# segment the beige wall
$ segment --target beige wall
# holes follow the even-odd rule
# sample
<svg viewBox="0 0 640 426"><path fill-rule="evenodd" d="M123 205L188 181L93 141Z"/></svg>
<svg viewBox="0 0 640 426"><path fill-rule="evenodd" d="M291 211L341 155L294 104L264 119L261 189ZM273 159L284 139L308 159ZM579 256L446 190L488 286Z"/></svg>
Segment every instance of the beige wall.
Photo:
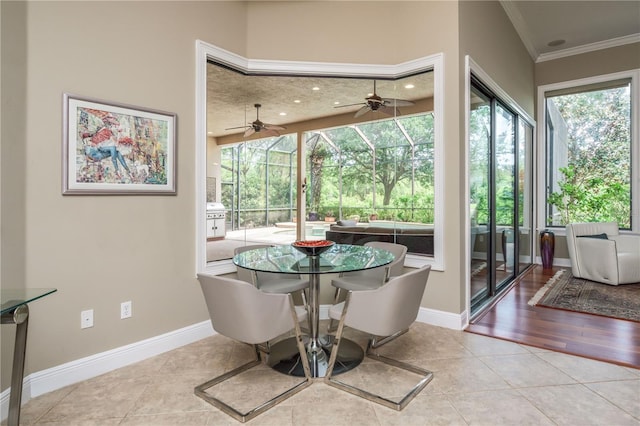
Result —
<svg viewBox="0 0 640 426"><path fill-rule="evenodd" d="M246 54L246 5L239 2L2 2L2 83L11 89L2 97L2 230L2 287L58 287L58 293L32 304L27 355L27 374L194 324L208 318L195 276L194 205L195 39L204 39L225 49ZM61 175L62 96L65 92L174 112L178 114L178 196L61 196ZM3 333L2 389L7 388L10 370L3 363L10 359L11 333ZM80 330L80 310L95 309L95 327ZM133 318L119 320L120 301L133 300Z"/></svg>
<svg viewBox="0 0 640 426"><path fill-rule="evenodd" d="M460 53L462 62L465 55L470 55L473 60L526 112L532 117L534 116L534 62L531 58L501 5L495 1L462 1L460 5Z"/></svg>
<svg viewBox="0 0 640 426"><path fill-rule="evenodd" d="M11 77L11 98L3 91L2 166L2 229L2 244L3 286L57 287L59 292L33 304L27 356L27 374L184 327L208 319L195 277L195 216L194 181L195 39L199 39L253 59L393 64L441 52L445 57L444 142L445 244L445 272L432 273L423 306L457 314L464 310L464 260L460 255L464 234L462 153L463 61L459 45L478 59L515 98L527 98L503 67L512 66L506 55L522 53L509 42L502 42L507 51L490 54L484 44L472 45L467 34L459 41L459 16L466 21L472 17L457 2L417 2L223 2L2 2L2 78ZM178 196L61 196L61 95L66 92L178 113ZM95 310L95 327L82 331L79 326L81 309ZM133 319L119 320L119 302L133 300ZM497 40L510 35L500 15ZM2 389L8 386L8 369L2 368ZM492 18L483 14L477 18L495 24ZM487 43L495 41L484 26ZM519 64L517 70L526 73L526 64Z"/></svg>
<svg viewBox="0 0 640 426"><path fill-rule="evenodd" d="M26 105L24 97L26 83L22 77L26 74L25 3L5 4L1 4L1 43L0 47L2 70L2 99L0 107L2 118L0 160L1 183L0 192L1 197L0 206L1 233L0 244L1 263L0 274L0 286L4 288L9 286L22 287L24 283L25 257L25 194L20 184L24 183L26 175L26 156L23 141L26 130L24 119ZM2 389L6 388L5 381L6 371L11 371L11 364L15 327L4 326L0 328ZM12 17L5 11L10 8L15 13L11 13ZM11 42L7 34L12 34Z"/></svg>

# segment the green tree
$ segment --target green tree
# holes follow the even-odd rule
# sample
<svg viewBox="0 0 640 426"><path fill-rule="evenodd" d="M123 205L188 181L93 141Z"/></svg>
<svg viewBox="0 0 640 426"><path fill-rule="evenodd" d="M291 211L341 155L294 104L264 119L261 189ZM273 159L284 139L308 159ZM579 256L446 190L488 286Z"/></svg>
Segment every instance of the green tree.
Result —
<svg viewBox="0 0 640 426"><path fill-rule="evenodd" d="M630 97L629 85L621 87L559 96L548 99L549 107L555 107L562 117L568 139L567 152L567 167L558 168L564 177L557 184L557 190L548 195L547 202L556 209L556 216L549 217L549 223L558 223L563 225L570 222L591 221L617 221L621 228L630 228L631 188Z"/></svg>
<svg viewBox="0 0 640 426"><path fill-rule="evenodd" d="M382 194L382 206L390 206L394 191L399 183L410 181L416 178L424 183L433 183L433 116L426 115L403 118L397 121L393 119L378 121L361 126L363 133L367 135L368 143L364 143L360 135L354 131L342 133L338 143L343 153L343 181L352 186L361 186L370 189L373 179L376 189L380 187ZM413 140L409 142L402 130L411 135ZM429 144L430 148L424 149L425 145ZM399 128L398 121L403 128Z"/></svg>
<svg viewBox="0 0 640 426"><path fill-rule="evenodd" d="M617 182L608 182L600 177L590 177L578 172L574 165L560 169L564 177L559 183L560 191L549 194L548 203L556 207L560 216L560 223L564 225L573 222L598 222L617 221L622 228L630 228L630 221L620 221L627 214L630 203L630 190L629 185L624 185Z"/></svg>

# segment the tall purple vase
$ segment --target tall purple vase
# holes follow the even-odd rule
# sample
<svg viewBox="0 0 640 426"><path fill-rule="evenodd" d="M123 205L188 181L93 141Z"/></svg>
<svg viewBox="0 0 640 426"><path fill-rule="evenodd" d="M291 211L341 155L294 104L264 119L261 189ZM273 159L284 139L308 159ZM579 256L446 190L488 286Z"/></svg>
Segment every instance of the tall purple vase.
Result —
<svg viewBox="0 0 640 426"><path fill-rule="evenodd" d="M555 246L555 236L553 232L547 229L540 232L540 250L543 268L544 269L551 269L553 265L554 252Z"/></svg>

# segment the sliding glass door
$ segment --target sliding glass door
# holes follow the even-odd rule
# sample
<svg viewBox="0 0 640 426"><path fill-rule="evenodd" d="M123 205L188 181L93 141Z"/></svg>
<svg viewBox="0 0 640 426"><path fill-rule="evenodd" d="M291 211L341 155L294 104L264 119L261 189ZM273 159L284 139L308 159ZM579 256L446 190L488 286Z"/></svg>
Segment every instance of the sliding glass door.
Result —
<svg viewBox="0 0 640 426"><path fill-rule="evenodd" d="M531 179L530 172L532 127L524 121L480 82L472 79L469 149L470 209L471 215L470 231L471 310L472 315L498 295L508 286L525 266L531 263L530 230L525 226L531 215L530 189Z"/></svg>

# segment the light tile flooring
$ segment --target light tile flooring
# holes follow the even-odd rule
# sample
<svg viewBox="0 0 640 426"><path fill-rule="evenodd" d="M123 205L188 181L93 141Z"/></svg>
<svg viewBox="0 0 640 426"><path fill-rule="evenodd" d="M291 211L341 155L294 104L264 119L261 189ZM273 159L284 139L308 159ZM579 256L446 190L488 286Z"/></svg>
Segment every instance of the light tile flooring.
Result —
<svg viewBox="0 0 640 426"><path fill-rule="evenodd" d="M383 347L382 353L416 364L434 372L434 379L403 411L398 412L327 386L321 380L248 423L259 425L505 425L640 425L640 370L632 369L540 349L478 335L415 323L408 333ZM33 399L23 407L21 424L79 425L235 425L239 423L195 396L192 390L195 386L248 360L253 353L251 348L217 335L141 362ZM228 400L248 404L258 396L267 399L275 389L275 383L290 378L265 367L259 367L223 389ZM398 388L411 386L404 376L381 368L370 368L382 364L367 360L357 368L340 377L344 380L354 380L393 395ZM365 337L351 331L350 338L364 344Z"/></svg>

